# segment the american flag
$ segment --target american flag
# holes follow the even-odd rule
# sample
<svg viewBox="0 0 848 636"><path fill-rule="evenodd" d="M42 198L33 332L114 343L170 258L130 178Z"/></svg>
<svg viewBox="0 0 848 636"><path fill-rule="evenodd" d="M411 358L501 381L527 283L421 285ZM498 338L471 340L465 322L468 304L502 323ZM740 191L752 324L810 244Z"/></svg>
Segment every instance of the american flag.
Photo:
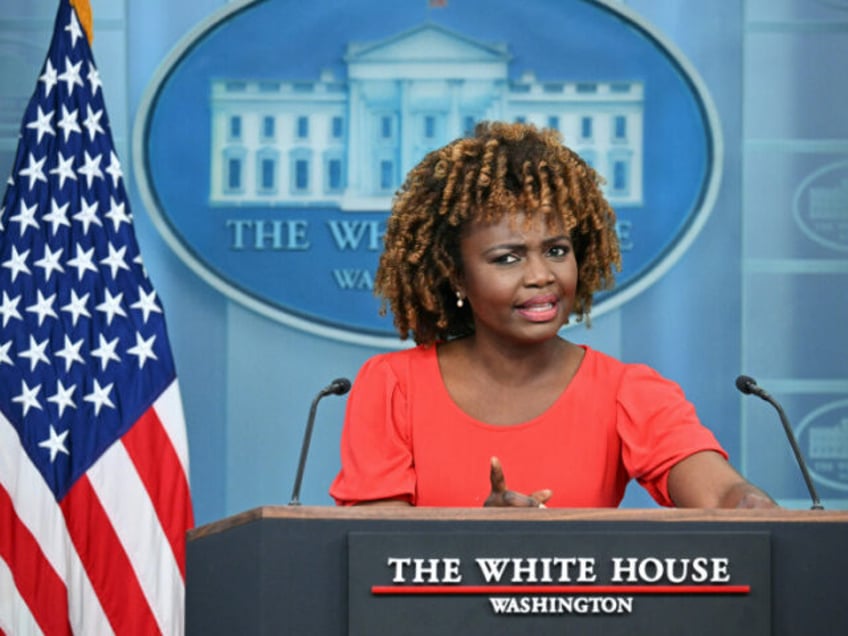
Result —
<svg viewBox="0 0 848 636"><path fill-rule="evenodd" d="M124 184L123 170L114 150L100 79L87 38L68 0L61 0L48 55L23 118L17 152L0 212L0 634L179 634L184 631L185 533L193 524L188 477L188 453L182 406L162 308L141 261Z"/></svg>

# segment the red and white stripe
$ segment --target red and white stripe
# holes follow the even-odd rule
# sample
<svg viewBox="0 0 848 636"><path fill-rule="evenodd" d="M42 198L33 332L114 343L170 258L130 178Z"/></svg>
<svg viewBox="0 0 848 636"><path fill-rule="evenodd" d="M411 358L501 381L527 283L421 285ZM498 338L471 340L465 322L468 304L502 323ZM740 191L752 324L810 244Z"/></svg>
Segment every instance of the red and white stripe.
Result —
<svg viewBox="0 0 848 636"><path fill-rule="evenodd" d="M0 413L0 632L11 634L182 634L184 630L185 560L184 535L193 524L189 492L187 441L178 384L175 380L121 440L108 449L85 475L78 480L59 504L27 457L11 424Z"/></svg>

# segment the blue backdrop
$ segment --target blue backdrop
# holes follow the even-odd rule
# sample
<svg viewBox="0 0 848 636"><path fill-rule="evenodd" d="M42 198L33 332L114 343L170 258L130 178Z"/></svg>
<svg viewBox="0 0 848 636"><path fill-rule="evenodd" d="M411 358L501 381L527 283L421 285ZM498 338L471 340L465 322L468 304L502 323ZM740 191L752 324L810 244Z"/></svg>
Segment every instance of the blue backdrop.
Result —
<svg viewBox="0 0 848 636"><path fill-rule="evenodd" d="M628 361L643 361L679 382L731 455L732 463L789 507L808 507L807 494L775 413L765 402L740 396L732 384L739 373L751 374L782 402L797 431L826 507L848 508L848 216L848 87L840 62L848 58L848 3L840 0L726 0L721 2L632 0L613 4L638 14L686 57L703 81L715 105L723 137L721 185L706 224L679 260L647 289L595 320L591 329L575 328L566 335ZM94 47L118 148L128 176L137 233L145 264L164 305L187 418L196 520L203 523L259 505L288 502L305 420L313 394L337 376L353 377L362 362L379 348L328 339L287 326L229 299L187 265L162 237L132 182L137 112L172 49L229 5L219 0L123 2L92 0L95 22ZM0 174L8 171L25 102L33 89L46 49L55 9L53 0L0 0ZM319 408L301 499L306 504L330 504L326 490L338 467L338 442L345 399L330 397ZM401 24L409 14L428 19L427 0L387 3L387 22ZM514 3L513 10L529 28L544 16L544 2ZM357 4L324 0L309 4L312 15L319 5L341 16ZM346 20L338 18L326 35L329 44L345 41ZM638 488L628 491L626 506L653 506ZM450 0L442 18L457 15L476 2ZM278 25L280 56L285 54L285 22ZM182 187L188 192L209 187L186 179ZM601 41L597 63L610 64ZM256 70L276 68L267 59L257 61ZM493 19L481 14L480 29ZM286 2L294 13L301 3ZM665 159L651 155L652 165Z"/></svg>

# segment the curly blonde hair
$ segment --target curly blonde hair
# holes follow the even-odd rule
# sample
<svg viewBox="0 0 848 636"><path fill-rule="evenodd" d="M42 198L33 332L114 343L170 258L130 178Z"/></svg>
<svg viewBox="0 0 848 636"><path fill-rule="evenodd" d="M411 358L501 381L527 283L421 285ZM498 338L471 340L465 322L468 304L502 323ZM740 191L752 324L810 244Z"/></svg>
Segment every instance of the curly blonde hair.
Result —
<svg viewBox="0 0 848 636"><path fill-rule="evenodd" d="M513 218L524 212L528 220L541 215L549 227L561 227L571 236L578 268L578 282L573 312L578 320L588 319L594 292L613 287L614 271L621 269L621 256L615 228L615 214L600 192L601 178L585 161L564 145L559 132L522 123L482 122L476 126L473 136L458 139L429 154L409 172L394 200L384 239L384 246L375 279L375 293L382 298L381 315L389 304L399 336L406 340L412 332L416 344L430 344L474 333L473 319L468 305L457 307L455 290L462 273L459 244L462 231L470 221L497 222L505 216Z"/></svg>

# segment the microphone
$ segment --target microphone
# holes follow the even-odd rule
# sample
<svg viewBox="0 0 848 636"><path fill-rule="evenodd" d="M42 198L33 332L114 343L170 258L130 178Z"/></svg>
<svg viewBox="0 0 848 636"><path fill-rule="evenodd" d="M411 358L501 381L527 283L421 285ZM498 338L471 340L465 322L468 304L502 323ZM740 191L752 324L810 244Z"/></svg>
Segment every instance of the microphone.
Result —
<svg viewBox="0 0 848 636"><path fill-rule="evenodd" d="M736 378L735 384L738 390L747 395L754 395L771 404L777 411L791 446L812 500L812 510L824 510L820 501L794 434L787 417L781 405L766 391L757 385L757 381L747 375L741 375Z"/></svg>
<svg viewBox="0 0 848 636"><path fill-rule="evenodd" d="M351 389L351 382L346 378L337 378L317 394L312 403L309 413L301 450L294 486L292 492L291 499L288 505L301 505L299 499L300 489L313 428L318 402L324 397L328 395L344 395Z"/></svg>

